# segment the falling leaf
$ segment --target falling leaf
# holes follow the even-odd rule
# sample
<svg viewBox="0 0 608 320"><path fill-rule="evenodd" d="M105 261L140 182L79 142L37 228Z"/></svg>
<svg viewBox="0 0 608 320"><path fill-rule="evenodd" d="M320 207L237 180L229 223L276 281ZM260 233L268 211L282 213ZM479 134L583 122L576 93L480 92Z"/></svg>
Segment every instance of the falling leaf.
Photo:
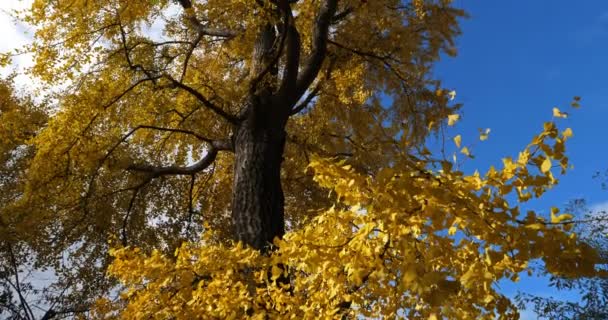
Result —
<svg viewBox="0 0 608 320"><path fill-rule="evenodd" d="M484 130L480 128L481 129L478 129L480 134L479 139L482 141L484 141L488 139L490 131L490 128L487 128Z"/></svg>
<svg viewBox="0 0 608 320"><path fill-rule="evenodd" d="M568 116L568 114L564 112L562 112L556 107L554 107L553 110L553 115L554 117L563 118L567 118Z"/></svg>
<svg viewBox="0 0 608 320"><path fill-rule="evenodd" d="M452 114L448 116L448 125L451 126L452 126L459 120L460 116L459 114Z"/></svg>
<svg viewBox="0 0 608 320"><path fill-rule="evenodd" d="M459 149L461 146L461 135L458 135L453 138L454 142Z"/></svg>
<svg viewBox="0 0 608 320"><path fill-rule="evenodd" d="M453 90L449 92L448 91L448 95L450 100L454 100L456 96L456 92L457 91Z"/></svg>
<svg viewBox="0 0 608 320"><path fill-rule="evenodd" d="M463 154L464 154L469 157L471 157L470 151L469 151L467 147L463 147L465 148L462 148L460 152Z"/></svg>
<svg viewBox="0 0 608 320"><path fill-rule="evenodd" d="M566 128L562 133L563 139L566 140L571 137L573 136L573 132L571 128Z"/></svg>

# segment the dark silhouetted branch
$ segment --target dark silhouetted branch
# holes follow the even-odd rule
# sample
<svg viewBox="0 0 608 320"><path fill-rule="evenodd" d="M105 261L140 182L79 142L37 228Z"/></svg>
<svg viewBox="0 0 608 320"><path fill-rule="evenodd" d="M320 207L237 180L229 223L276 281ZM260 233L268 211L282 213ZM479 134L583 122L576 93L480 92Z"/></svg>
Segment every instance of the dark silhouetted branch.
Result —
<svg viewBox="0 0 608 320"><path fill-rule="evenodd" d="M302 96L317 76L322 66L327 50L327 44L329 36L329 27L336 11L337 4L337 0L325 0L321 6L320 10L316 18L313 34L312 43L312 50L301 73L299 73L296 85L296 99Z"/></svg>

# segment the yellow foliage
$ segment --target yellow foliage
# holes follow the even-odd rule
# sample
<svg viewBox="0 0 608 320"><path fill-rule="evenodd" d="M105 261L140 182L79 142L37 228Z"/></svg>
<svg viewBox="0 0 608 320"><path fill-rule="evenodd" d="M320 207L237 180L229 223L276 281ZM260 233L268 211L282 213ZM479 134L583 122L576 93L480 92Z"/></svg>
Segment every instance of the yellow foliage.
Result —
<svg viewBox="0 0 608 320"><path fill-rule="evenodd" d="M429 158L418 158L405 154L395 159L393 166L370 176L341 161L318 156L313 157L309 165L318 184L336 193L336 203L300 228L275 241L276 249L266 256L238 244L218 244L203 233L203 241L181 245L174 258L159 255L157 251L146 255L134 248L120 248L112 252L115 259L109 271L126 286L122 302L109 312L117 312L125 319L137 319L160 315L183 319L198 317L242 318L246 317L295 318L339 318L344 316L382 318L432 319L517 318L517 309L496 289L495 282L507 278L516 281L520 272L527 270L530 261L542 258L551 272L567 277L592 274L598 255L582 247L566 230L570 214L557 215L557 209L552 208L550 223L532 211L522 218L518 204L512 204L507 200L517 188L520 202L527 199L522 190L527 187L536 190L535 198L555 184L557 180L549 179L551 167L542 165L538 176L533 175L531 168L548 159L529 149L536 148L555 155L555 144L551 144L549 132L543 131L535 138L536 144L526 147L517 163L505 158L505 167L499 171L492 167L484 177L476 172L470 176L444 165L437 171ZM553 131L555 125L545 125L546 130Z"/></svg>
<svg viewBox="0 0 608 320"><path fill-rule="evenodd" d="M570 215L552 215L550 222L530 211L522 218L519 203L540 196L557 183L551 165L559 163L563 173L569 165L564 142L573 134L568 128L560 136L555 123L549 122L516 159L503 158L503 168L468 174L454 169L453 163L435 158L425 146L426 137L458 122L460 105L452 103L457 92L445 89L430 73L441 53L455 55L454 39L460 32L457 20L466 14L446 0L322 0L278 1L256 0L55 0L35 0L22 17L34 26L35 38L27 49L35 55L30 73L48 87L62 87L49 95L54 110L48 124L28 123L15 109L0 113L0 147L27 143L36 151L10 207L20 209L18 228L28 236L41 265L50 265L70 276L66 285L98 298L87 316L96 318L159 319L376 318L441 319L516 319L518 310L494 286L500 279L515 279L535 259L543 259L548 271L570 277L593 274L598 254L580 244L568 230ZM249 128L259 143L250 149L267 156L267 146L280 143L273 168L264 167L285 191L274 196L284 202L286 234L265 253L233 241L230 190L236 183L234 171L247 163L237 161L239 128ZM109 297L113 282L103 278L101 264L123 286L119 298ZM459 134L453 139L462 154L472 157ZM70 254L70 264L59 265L64 253ZM17 123L37 134L13 130ZM486 140L490 130L480 131L480 140ZM211 158L212 165L196 167ZM566 114L554 108L556 118Z"/></svg>

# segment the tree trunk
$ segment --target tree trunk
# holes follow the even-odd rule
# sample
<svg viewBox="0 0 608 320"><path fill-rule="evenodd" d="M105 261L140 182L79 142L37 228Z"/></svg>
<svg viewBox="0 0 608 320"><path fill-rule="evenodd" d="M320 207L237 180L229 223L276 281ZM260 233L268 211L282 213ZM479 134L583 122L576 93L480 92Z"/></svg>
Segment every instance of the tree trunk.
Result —
<svg viewBox="0 0 608 320"><path fill-rule="evenodd" d="M235 230L236 239L254 248L264 252L268 250L275 237L282 237L284 233L284 198L280 174L282 158L285 142L285 117L280 116L280 110L266 99L265 103L257 98L247 106L244 119L236 128L233 136L235 156L233 189L232 194L232 219Z"/></svg>

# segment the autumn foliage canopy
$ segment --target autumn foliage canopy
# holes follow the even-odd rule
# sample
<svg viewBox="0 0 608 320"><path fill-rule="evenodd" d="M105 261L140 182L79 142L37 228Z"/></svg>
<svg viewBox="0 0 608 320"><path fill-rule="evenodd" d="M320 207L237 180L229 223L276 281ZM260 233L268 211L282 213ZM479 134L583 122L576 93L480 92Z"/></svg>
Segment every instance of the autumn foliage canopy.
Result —
<svg viewBox="0 0 608 320"><path fill-rule="evenodd" d="M291 318L517 319L517 309L495 286L502 278L517 281L521 271L534 272L531 262L541 260L544 270L565 277L595 275L599 256L570 232L572 215L550 207L550 217L526 210L522 203L542 196L570 166L564 145L574 133L555 124L566 113L554 108L554 121L546 122L518 155L506 158L484 171L463 172L457 164L474 156L467 142L479 139L455 134L461 106L455 103L455 93L432 77L432 65L441 57L456 55L454 41L465 13L447 0L205 0L55 0L37 0L21 16L36 29L33 44L20 50L33 52L35 62L29 73L41 84L35 94L44 106L13 97L8 81L0 112L0 150L3 162L20 167L0 185L5 190L0 210L3 246L29 253L8 259L54 270L58 280L45 295L55 313L90 318L158 319ZM449 156L428 141L449 140ZM19 122L20 133L5 126ZM489 131L482 131L479 140L487 140ZM14 112L19 105L30 113Z"/></svg>

